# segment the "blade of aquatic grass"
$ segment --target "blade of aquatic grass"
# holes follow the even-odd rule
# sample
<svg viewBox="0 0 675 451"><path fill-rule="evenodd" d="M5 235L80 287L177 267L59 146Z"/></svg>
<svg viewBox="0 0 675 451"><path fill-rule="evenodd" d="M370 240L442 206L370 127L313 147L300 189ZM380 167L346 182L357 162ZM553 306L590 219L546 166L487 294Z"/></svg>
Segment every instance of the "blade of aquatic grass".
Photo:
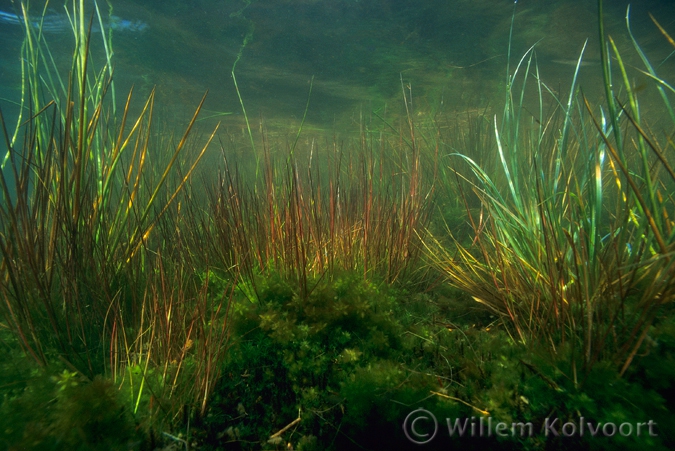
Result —
<svg viewBox="0 0 675 451"><path fill-rule="evenodd" d="M202 111L206 111L211 114L209 114L205 116L200 117L197 121L201 121L214 118L216 117L220 117L232 115L235 113L231 112L217 112L204 110Z"/></svg>
<svg viewBox="0 0 675 451"><path fill-rule="evenodd" d="M625 18L626 28L634 48L640 57L648 72L653 78L657 78L656 73L649 60L638 43L633 34L630 24L630 5L628 5ZM656 86L661 96L664 105L669 115L671 122L675 124L675 112L673 109L669 99L664 91L662 86L660 84ZM657 26L671 43L672 45L672 39L665 33L658 23L654 21ZM631 85L625 79L624 84L625 89L629 89ZM639 124L639 115L634 118ZM637 111L633 108L633 114L636 115ZM615 50L615 55L619 53Z"/></svg>
<svg viewBox="0 0 675 451"><path fill-rule="evenodd" d="M113 53L112 44L112 37L113 29L109 28L107 31L107 39L106 36L106 28L104 25L101 13L98 6L98 2L94 1L96 16L101 31L105 57L106 59L106 63L102 69L102 72L107 71L109 79L111 80L111 94L112 100L111 104L112 108L112 116L116 117L116 111L117 107L116 102L116 97L115 86L112 81L113 77L113 72L112 57ZM112 4L108 2L109 10L109 16L112 16Z"/></svg>
<svg viewBox="0 0 675 451"><path fill-rule="evenodd" d="M574 102L577 96L577 92L576 88L578 80L579 73L583 59L583 56L589 39L586 39L579 55L575 69L565 110L565 117L561 134L558 154L556 160L556 167L553 178L553 191L557 193L557 184L559 179L562 161L565 156L561 154L566 151L569 137L569 131L571 127L572 114L573 110ZM550 90L546 87L550 94L554 94ZM558 96L552 95L555 100Z"/></svg>
<svg viewBox="0 0 675 451"><path fill-rule="evenodd" d="M509 31L507 50L506 72L507 88L506 93L505 105L509 105L509 97L510 93L509 82L511 75L510 67L513 33L515 22L516 10L517 2L518 1L514 0L513 9Z"/></svg>
<svg viewBox="0 0 675 451"><path fill-rule="evenodd" d="M313 85L314 77L312 76L310 83L306 106L304 110L303 116L294 141L289 152L289 159L293 159L295 150L296 147L302 132L303 127L305 123L310 104L311 96Z"/></svg>
<svg viewBox="0 0 675 451"><path fill-rule="evenodd" d="M235 73L235 69L243 54L243 52L248 43L253 36L253 23L249 21L249 27L234 62L231 70L231 74L237 95L244 117L252 152L253 151L255 154L255 145L246 109L240 92ZM258 161L256 161L256 179L258 174ZM243 11L243 9L236 14L241 15Z"/></svg>
<svg viewBox="0 0 675 451"><path fill-rule="evenodd" d="M506 160L502 142L497 125L497 119L495 115L494 122L494 130L501 163L510 189L511 199L515 204L518 210L522 212L522 205L520 201L520 190L517 190L516 183L517 172L512 176L509 168L511 166Z"/></svg>
<svg viewBox="0 0 675 451"><path fill-rule="evenodd" d="M638 69L641 73L656 82L661 86L665 88L674 93L675 93L675 88L672 86L667 82L661 78L655 76L643 70Z"/></svg>
<svg viewBox="0 0 675 451"><path fill-rule="evenodd" d="M675 47L675 41L660 24L653 16L651 13L648 13L650 17L659 30L673 47Z"/></svg>
<svg viewBox="0 0 675 451"><path fill-rule="evenodd" d="M603 0L598 0L598 19L601 57L601 64L603 76L603 86L605 93L605 97L608 107L608 113L615 141L616 141L619 154L623 159L623 146L618 113L615 103L615 98L612 89L611 60L609 56L607 40L604 27L604 17Z"/></svg>

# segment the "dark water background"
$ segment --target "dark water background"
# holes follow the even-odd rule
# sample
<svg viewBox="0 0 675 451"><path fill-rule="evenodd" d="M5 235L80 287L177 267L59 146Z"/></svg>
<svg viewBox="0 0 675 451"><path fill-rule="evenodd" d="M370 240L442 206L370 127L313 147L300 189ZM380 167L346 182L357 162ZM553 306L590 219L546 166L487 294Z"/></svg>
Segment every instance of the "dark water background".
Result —
<svg viewBox="0 0 675 451"><path fill-rule="evenodd" d="M232 112L215 118L234 128L242 125L243 117L230 72L239 51L243 52L235 70L249 118L263 117L270 127L287 128L298 124L304 112L312 76L313 88L307 119L309 129L339 131L358 130L358 124L375 112L402 111L402 85L412 87L414 113L423 116L443 111L457 114L494 107L497 112L503 105L509 31L514 5L510 0L252 0L248 2L237 0L111 0L113 15L149 24L144 32L121 31L114 33L115 77L118 93L125 93L133 84L138 94L146 95L154 85L162 115L183 120L191 114L204 92L209 90L205 116ZM551 89L565 96L583 40L590 39L580 80L585 93L593 100L601 98L596 0L521 0L517 3L511 59L512 69L522 54L534 43L542 78ZM666 80L675 72L675 56L667 57L674 51L649 19L649 12L675 37L675 1L642 0L632 4L631 23L636 37ZM9 112L19 97L21 29L17 25L0 24L0 107ZM605 1L607 31L615 38L628 63L641 67L625 30L626 1ZM73 37L67 32L50 36L53 52L69 60ZM12 1L0 0L0 10L13 11ZM55 14L62 12L62 2L49 2ZM637 75L634 83L639 89L647 80ZM39 1L31 4L36 13L42 9ZM109 5L99 2L105 12Z"/></svg>

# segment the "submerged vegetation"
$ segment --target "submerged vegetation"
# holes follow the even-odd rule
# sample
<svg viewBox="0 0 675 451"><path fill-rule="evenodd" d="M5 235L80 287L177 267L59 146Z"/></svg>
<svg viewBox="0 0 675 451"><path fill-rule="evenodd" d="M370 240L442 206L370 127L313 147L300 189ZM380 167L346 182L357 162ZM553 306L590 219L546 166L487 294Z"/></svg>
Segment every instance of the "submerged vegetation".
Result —
<svg viewBox="0 0 675 451"><path fill-rule="evenodd" d="M382 117L379 130L362 126L358 139L346 142L297 134L284 145L261 128L258 137L248 128L239 152L232 150L217 127L202 138L192 135L203 101L179 136L161 136L153 122L154 94L138 104L131 92L123 106L117 105L112 72L112 36L90 34L93 22L103 29L106 21L98 8L88 15L81 0L67 8L75 42L68 77L63 75L39 24L21 3L25 37L22 53L22 100L15 128L0 112L5 150L0 177L0 343L7 358L0 363L0 443L6 449L414 449L434 434L429 417L412 428L407 422L415 408L434 413L440 426L428 448L458 445L471 449L671 449L675 444L675 313L675 252L674 88L656 70L628 29L629 37L662 102L643 113L621 52L600 23L605 102L596 106L584 97L576 77L585 57L581 51L568 97L557 94L540 78L534 46L507 69L505 110L492 118L485 112L451 128L441 113L421 122L413 112L411 88L403 86L403 114ZM217 137L221 142L219 170L193 177ZM476 436L488 420L509 427ZM670 34L654 19L665 40L675 47ZM527 102L535 92L536 114ZM105 56L98 67L95 47Z"/></svg>

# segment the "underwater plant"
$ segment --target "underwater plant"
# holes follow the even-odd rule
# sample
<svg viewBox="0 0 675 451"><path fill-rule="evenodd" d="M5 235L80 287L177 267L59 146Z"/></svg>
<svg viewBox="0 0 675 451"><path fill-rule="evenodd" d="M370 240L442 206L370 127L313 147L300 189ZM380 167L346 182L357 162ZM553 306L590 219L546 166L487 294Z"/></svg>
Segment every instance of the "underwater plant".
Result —
<svg viewBox="0 0 675 451"><path fill-rule="evenodd" d="M447 181L456 183L475 237L470 243L451 237L455 244L448 246L429 233L426 243L430 256L453 283L498 314L516 342L531 345L538 342L549 343L551 359L556 360L562 347L570 348L569 378L582 385L585 375L600 361L611 361L624 373L640 349L664 306L675 299L675 289L672 257L674 238L672 193L675 179L670 155L671 137L648 133L621 56L611 38L605 37L600 1L600 29L607 109L594 108L579 92L576 79L584 57L583 48L578 59L568 98L559 98L541 79L533 46L520 59L513 74L508 73L505 108L501 119L486 119L485 133L492 128L494 146L489 149L494 166L482 166L460 149L449 156L455 160ZM634 47L663 98L664 116L675 122L667 91L673 92L668 83L659 77L631 33L628 13L627 25ZM529 80L534 80L539 106L539 113L527 121L525 94ZM618 62L622 94L617 92L610 67L614 59ZM554 115L545 115L545 94L550 94L556 107Z"/></svg>
<svg viewBox="0 0 675 451"><path fill-rule="evenodd" d="M211 246L212 261L220 261L222 268L236 268L252 285L254 298L256 275L279 272L294 280L305 298L313 289L306 281L319 275L330 277L344 271L360 272L366 280L372 276L381 277L389 283L414 279L422 266L422 248L418 235L428 225L434 178L427 175L430 170L421 160L434 149L420 149L414 138L401 143L400 138L388 139L386 135L375 138L364 135L354 147L341 147L335 142L323 148L313 141L308 149L291 148L287 153L272 149L268 137L262 132L263 151L256 155L255 172L243 166L240 158L233 164L225 154L225 165L216 188L208 187L211 213L206 226L212 233Z"/></svg>
<svg viewBox="0 0 675 451"><path fill-rule="evenodd" d="M110 378L115 385L127 387L134 415L142 399L161 399L149 405L149 411L171 418L187 404L203 409L218 371L218 362L226 350L227 332L228 290L207 298L209 271L197 274L186 259L161 260L164 252L175 256L163 225L174 212L190 179L216 133L217 127L197 149L187 141L205 99L200 103L185 130L175 143L156 139L153 129L154 90L133 117L131 91L122 107L116 105L112 70L110 34L101 34L105 58L101 68L94 65L91 48L93 19L105 26L97 6L88 21L83 1L75 1L67 12L74 37L70 75L62 76L42 28L45 10L41 19L30 19L27 3L21 3L26 36L22 48L22 99L14 131L0 112L5 152L0 179L0 317L23 351L44 369L63 361L69 370L91 381L101 374ZM192 381L176 390L184 372ZM150 372L161 376L151 379Z"/></svg>

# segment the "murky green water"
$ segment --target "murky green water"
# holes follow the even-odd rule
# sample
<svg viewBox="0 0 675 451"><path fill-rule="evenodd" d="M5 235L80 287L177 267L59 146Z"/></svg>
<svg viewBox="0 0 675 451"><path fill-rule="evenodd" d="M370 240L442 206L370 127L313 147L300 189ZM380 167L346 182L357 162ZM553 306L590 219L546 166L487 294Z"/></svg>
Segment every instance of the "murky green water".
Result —
<svg viewBox="0 0 675 451"><path fill-rule="evenodd" d="M299 123L305 109L311 79L313 86L307 120L309 126L327 130L350 130L374 112L398 112L403 108L402 86L412 86L413 104L418 114L502 108L509 36L514 4L507 0L256 0L143 1L111 0L112 13L123 19L149 25L144 31L118 29L114 36L115 78L119 92L124 93L133 85L139 94L146 94L156 85L160 105L168 117L186 118L205 92L209 91L205 115L235 126L244 120L230 73L237 55L242 52L235 71L249 118L263 117L270 126L286 126ZM537 61L542 78L554 92L564 93L572 77L574 66L586 38L589 42L581 74L583 91L592 99L599 94L599 76L596 2L584 0L547 1L521 0L516 7L511 53L511 69L529 47L536 44ZM637 2L632 8L631 21L635 35L662 72L673 72L675 57L667 58L673 50L650 21L649 11L670 31L675 22L675 2L650 0ZM11 101L18 101L20 73L18 58L21 36L20 26L0 23L0 79L3 110L12 110ZM626 1L606 2L607 28L622 49L631 49L625 29ZM56 53L62 52L68 62L72 37L66 32L49 36ZM62 14L62 2L52 1L50 15ZM623 54L631 64L640 64L634 52L628 50ZM11 0L1 0L0 11L13 12ZM32 3L35 11L41 10L38 2ZM644 81L635 79L638 88Z"/></svg>

